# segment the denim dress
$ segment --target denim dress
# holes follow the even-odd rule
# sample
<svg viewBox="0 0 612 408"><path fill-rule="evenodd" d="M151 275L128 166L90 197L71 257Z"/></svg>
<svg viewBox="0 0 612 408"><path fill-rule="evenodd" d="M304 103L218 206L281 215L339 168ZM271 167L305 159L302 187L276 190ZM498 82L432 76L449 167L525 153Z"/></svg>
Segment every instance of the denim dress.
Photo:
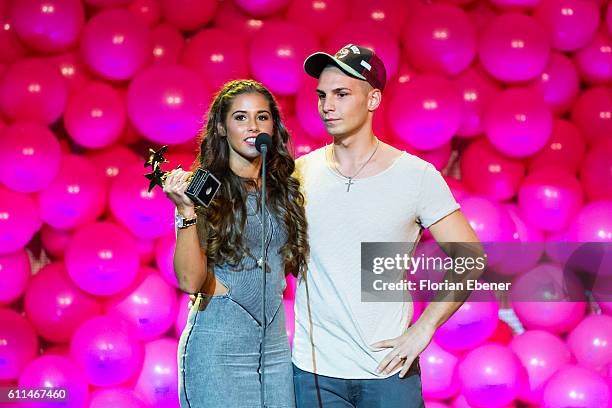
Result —
<svg viewBox="0 0 612 408"><path fill-rule="evenodd" d="M243 239L248 252L238 265L225 263L213 266L212 273L228 290L227 294L210 296L199 294L190 309L187 324L180 338L178 350L179 384L179 399L181 408L261 408L261 384L262 342L264 331L262 320L262 270L257 261L262 255L261 246L262 220L257 205L257 194L247 194L247 217ZM279 252L286 241L287 235L282 221L274 214L268 214L267 219L267 258L265 318L264 394L265 407L276 408L295 407L291 354L286 331L286 322L282 299L285 286L283 259Z"/></svg>

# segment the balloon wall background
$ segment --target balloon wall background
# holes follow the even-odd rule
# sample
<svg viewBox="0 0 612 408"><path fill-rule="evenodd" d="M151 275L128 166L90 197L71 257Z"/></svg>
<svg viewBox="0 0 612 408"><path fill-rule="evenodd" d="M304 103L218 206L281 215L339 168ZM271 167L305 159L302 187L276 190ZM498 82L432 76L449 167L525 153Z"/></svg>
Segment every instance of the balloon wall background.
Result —
<svg viewBox="0 0 612 408"><path fill-rule="evenodd" d="M173 207L159 188L147 193L142 160L148 147L169 144L171 166L189 166L195 155L195 139L213 92L229 79L251 77L261 81L276 94L293 137L293 149L298 156L329 142L317 114L314 81L301 72L304 57L320 48L332 53L349 42L373 47L387 64L389 81L374 125L378 137L431 162L442 171L481 241L533 241L533 259L545 254L551 262L537 267L558 270L561 260L549 244L557 241L612 242L612 4L604 0L109 0L0 0L0 386L35 387L49 385L68 388L71 398L63 407L177 407L177 340L186 320L188 297L178 291L172 268L174 238ZM466 303L438 332L421 358L423 391L428 407L612 407L612 305L585 300L577 303L514 303L513 310L526 331L520 334L498 317L507 315L495 301ZM516 285L528 285L534 263L526 255L506 274L516 274ZM294 282L290 279L285 302L292 337Z"/></svg>

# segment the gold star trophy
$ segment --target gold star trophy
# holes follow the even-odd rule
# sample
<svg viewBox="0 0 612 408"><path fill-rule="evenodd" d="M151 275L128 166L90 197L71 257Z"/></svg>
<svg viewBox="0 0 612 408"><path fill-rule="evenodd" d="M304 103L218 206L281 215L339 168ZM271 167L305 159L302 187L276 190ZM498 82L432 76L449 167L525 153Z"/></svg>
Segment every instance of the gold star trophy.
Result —
<svg viewBox="0 0 612 408"><path fill-rule="evenodd" d="M208 207L213 198L220 187L220 183L218 179L209 172L200 167L189 178L190 183L185 193L196 205ZM161 163L168 163L168 160L163 157L168 147L166 144L158 150L149 149L149 157L143 167L152 166L152 173L144 175L149 181L149 185L148 190L149 192L157 185L163 188L166 179L169 173L161 170ZM178 168L182 168L179 164Z"/></svg>

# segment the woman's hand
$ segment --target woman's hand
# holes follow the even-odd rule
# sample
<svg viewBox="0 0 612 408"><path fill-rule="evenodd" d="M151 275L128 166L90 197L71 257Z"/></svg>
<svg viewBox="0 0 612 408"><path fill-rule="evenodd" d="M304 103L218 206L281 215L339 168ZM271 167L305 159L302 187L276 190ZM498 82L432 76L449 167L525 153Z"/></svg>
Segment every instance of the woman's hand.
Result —
<svg viewBox="0 0 612 408"><path fill-rule="evenodd" d="M171 171L166 178L163 190L167 196L176 206L179 213L187 218L193 217L195 214L195 206L193 202L189 197L184 194L190 182L189 178L193 172L185 171L179 168L178 168Z"/></svg>

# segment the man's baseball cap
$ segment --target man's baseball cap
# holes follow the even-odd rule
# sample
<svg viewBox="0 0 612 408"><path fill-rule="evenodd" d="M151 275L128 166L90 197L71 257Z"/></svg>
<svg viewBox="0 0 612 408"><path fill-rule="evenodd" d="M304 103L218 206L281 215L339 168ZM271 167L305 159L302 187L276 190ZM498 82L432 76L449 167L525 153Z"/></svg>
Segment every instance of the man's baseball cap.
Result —
<svg viewBox="0 0 612 408"><path fill-rule="evenodd" d="M304 68L307 74L317 79L325 67L330 64L335 65L348 75L368 82L372 87L382 91L386 83L386 71L383 62L371 49L352 44L348 44L342 48L333 56L323 52L318 52L311 55L304 61Z"/></svg>

